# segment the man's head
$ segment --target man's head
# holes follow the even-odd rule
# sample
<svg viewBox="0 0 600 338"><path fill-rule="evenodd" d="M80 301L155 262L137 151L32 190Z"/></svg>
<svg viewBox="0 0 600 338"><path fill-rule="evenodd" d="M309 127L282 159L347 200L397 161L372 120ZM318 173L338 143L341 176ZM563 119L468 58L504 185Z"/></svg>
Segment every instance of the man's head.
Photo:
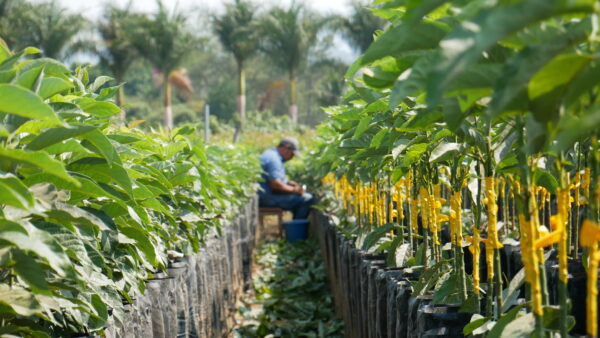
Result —
<svg viewBox="0 0 600 338"><path fill-rule="evenodd" d="M295 156L299 156L299 143L297 139L293 137L283 137L280 142L277 148L278 152L282 157L284 161L288 161Z"/></svg>

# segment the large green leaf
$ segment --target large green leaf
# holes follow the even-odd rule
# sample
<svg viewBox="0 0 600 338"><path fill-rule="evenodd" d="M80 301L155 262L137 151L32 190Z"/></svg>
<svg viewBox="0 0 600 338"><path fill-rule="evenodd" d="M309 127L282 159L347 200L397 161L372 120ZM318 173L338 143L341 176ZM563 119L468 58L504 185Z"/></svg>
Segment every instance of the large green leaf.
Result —
<svg viewBox="0 0 600 338"><path fill-rule="evenodd" d="M527 46L508 61L502 71L502 75L495 88L492 100L489 106L489 110L493 118L503 112L507 107L511 107L511 103L525 92L531 78L547 63L568 47L585 40L592 26L590 19L586 19L581 22L571 27L565 31L561 31L551 38L539 43Z"/></svg>
<svg viewBox="0 0 600 338"><path fill-rule="evenodd" d="M65 65L58 61L50 58L38 58L36 59L28 60L22 63L22 65L20 68L21 71L26 71L36 67L43 66L46 76L62 76L71 72Z"/></svg>
<svg viewBox="0 0 600 338"><path fill-rule="evenodd" d="M596 105L593 106L581 116L577 116L570 114L566 116L559 125L559 131L555 137L556 141L552 146L552 151L562 151L570 148L578 141L582 141L591 135L598 132L600 124L600 106Z"/></svg>
<svg viewBox="0 0 600 338"><path fill-rule="evenodd" d="M99 117L108 117L113 116L117 114L122 113L122 111L119 107L112 103L103 101L96 101L92 99L82 99L77 103L80 108L85 112L91 115Z"/></svg>
<svg viewBox="0 0 600 338"><path fill-rule="evenodd" d="M0 84L0 112L9 113L28 118L42 120L48 120L60 124L60 121L58 117L51 107L44 103L41 98L30 91L17 85L7 84Z"/></svg>
<svg viewBox="0 0 600 338"><path fill-rule="evenodd" d="M15 312L14 313L24 316L31 316L41 312L42 308L32 293L18 286L9 286L5 284L0 284L0 312L5 313L7 308Z"/></svg>
<svg viewBox="0 0 600 338"><path fill-rule="evenodd" d="M390 96L390 108L394 109L408 96L422 91L425 89L428 77L434 65L436 57L434 53L429 53L421 57L420 57L413 67L403 72L395 83Z"/></svg>
<svg viewBox="0 0 600 338"><path fill-rule="evenodd" d="M575 12L593 12L594 1L573 1L575 2L556 0L528 0L530 1L511 2L507 5L495 6L481 11L472 21L464 23L440 42L441 52L438 64L430 79L428 86L428 102L432 105L436 104L458 76L465 71L481 57L483 53L489 49L500 40L528 26L552 17Z"/></svg>
<svg viewBox="0 0 600 338"><path fill-rule="evenodd" d="M33 206L34 202L33 197L30 193L25 185L14 175L6 173L0 173L0 204L4 204L23 209L27 209Z"/></svg>
<svg viewBox="0 0 600 338"><path fill-rule="evenodd" d="M37 92L36 88L36 84L42 81L44 75L43 70L43 66L39 66L28 70L24 72L20 72L13 80L13 84L19 85L33 92Z"/></svg>
<svg viewBox="0 0 600 338"><path fill-rule="evenodd" d="M592 59L590 56L573 54L571 55L561 55L551 61L532 78L529 84L528 91L529 97L531 101L530 108L536 119L541 122L558 121L559 117L559 107L565 92L567 84L571 82L581 70L585 68Z"/></svg>
<svg viewBox="0 0 600 338"><path fill-rule="evenodd" d="M65 169L63 163L52 158L46 153L42 151L28 151L17 149L11 149L0 147L0 159L4 159L6 161L11 161L15 163L38 168L38 170L42 171L76 185L79 185L79 182L68 174Z"/></svg>
<svg viewBox="0 0 600 338"><path fill-rule="evenodd" d="M75 125L71 125L67 127L61 127L49 129L45 131L41 134L37 136L28 144L27 144L26 148L30 150L40 150L60 142L80 135L89 132L96 127L83 125L79 126Z"/></svg>
<svg viewBox="0 0 600 338"><path fill-rule="evenodd" d="M85 133L80 137L90 142L94 146L91 149L101 155L107 160L107 164L112 167L113 163L120 164L120 159L114 147L108 138L100 130L96 129Z"/></svg>
<svg viewBox="0 0 600 338"><path fill-rule="evenodd" d="M19 250L13 250L12 255L15 262L14 269L19 277L36 293L51 295L46 278L46 273L42 267L36 262L34 258L26 254Z"/></svg>
<svg viewBox="0 0 600 338"><path fill-rule="evenodd" d="M0 220L0 239L12 244L21 250L33 252L40 258L47 261L54 270L62 276L72 273L72 266L69 260L60 247L48 233L31 227L24 234L23 227L13 222L5 220Z"/></svg>
<svg viewBox="0 0 600 338"><path fill-rule="evenodd" d="M430 156L429 161L434 163L437 162L441 162L449 159L450 157L461 149L461 143L450 143L442 142L436 146L431 152Z"/></svg>
<svg viewBox="0 0 600 338"><path fill-rule="evenodd" d="M526 306L526 304L522 304L517 306L516 306L506 313L501 316L500 318L486 336L486 337L491 338L497 338L504 337L504 331L506 327L514 321L517 317L522 308Z"/></svg>
<svg viewBox="0 0 600 338"><path fill-rule="evenodd" d="M133 192L131 180L125 169L121 166L115 163L111 166L108 165L105 159L92 157L86 157L68 165L69 170L79 172L92 178L99 182L106 183L110 183L114 180L122 189L130 195L134 194Z"/></svg>
<svg viewBox="0 0 600 338"><path fill-rule="evenodd" d="M395 223L388 223L379 227L374 230L368 234L364 241L362 246L362 250L367 250L377 243L378 240L384 236L395 229L399 229L401 227Z"/></svg>
<svg viewBox="0 0 600 338"><path fill-rule="evenodd" d="M56 94L62 93L73 88L72 83L63 79L55 77L47 77L43 79L43 80L38 91L38 95L44 99L50 98Z"/></svg>
<svg viewBox="0 0 600 338"><path fill-rule="evenodd" d="M131 227L123 227L118 230L126 236L136 241L137 244L140 251L144 253L151 264L156 265L157 263L155 250L154 246L151 242L146 234L138 229Z"/></svg>
<svg viewBox="0 0 600 338"><path fill-rule="evenodd" d="M371 44L362 57L361 64L365 65L387 56L397 56L403 53L407 53L411 51L432 49L437 47L439 42L447 33L449 29L446 25L435 21L426 20L421 22L402 24L397 26L393 26L387 30L376 40Z"/></svg>

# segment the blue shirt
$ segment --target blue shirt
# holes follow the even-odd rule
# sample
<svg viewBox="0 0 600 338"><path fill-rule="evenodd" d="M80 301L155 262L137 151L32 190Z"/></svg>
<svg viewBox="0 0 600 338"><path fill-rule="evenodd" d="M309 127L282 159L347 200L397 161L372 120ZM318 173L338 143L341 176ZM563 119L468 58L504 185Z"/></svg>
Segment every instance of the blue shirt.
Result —
<svg viewBox="0 0 600 338"><path fill-rule="evenodd" d="M285 169L284 170L283 159L276 149L277 148L271 148L266 150L261 154L260 159L262 170L263 170L262 177L264 181L259 183L261 187L264 191L258 193L261 195L267 195L274 194L268 183L269 180L279 180L287 184Z"/></svg>

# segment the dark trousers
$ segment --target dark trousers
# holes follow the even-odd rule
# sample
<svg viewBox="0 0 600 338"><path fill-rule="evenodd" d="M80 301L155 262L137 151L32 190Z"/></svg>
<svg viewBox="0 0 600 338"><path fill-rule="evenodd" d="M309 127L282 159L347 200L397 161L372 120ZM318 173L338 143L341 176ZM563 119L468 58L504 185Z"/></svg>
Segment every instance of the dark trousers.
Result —
<svg viewBox="0 0 600 338"><path fill-rule="evenodd" d="M260 195L259 205L265 207L277 207L293 212L293 219L307 219L310 211L310 207L314 202L314 197L309 193L305 193L301 195L295 194L270 194Z"/></svg>

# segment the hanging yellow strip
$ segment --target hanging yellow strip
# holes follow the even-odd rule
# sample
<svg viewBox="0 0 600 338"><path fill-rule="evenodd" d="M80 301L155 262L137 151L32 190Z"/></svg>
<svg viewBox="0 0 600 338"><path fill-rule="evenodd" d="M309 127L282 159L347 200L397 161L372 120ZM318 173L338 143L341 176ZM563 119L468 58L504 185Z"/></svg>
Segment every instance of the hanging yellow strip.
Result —
<svg viewBox="0 0 600 338"><path fill-rule="evenodd" d="M597 295L598 297L597 283L598 273L597 275L599 257L598 256L598 242L600 239L600 226L594 222L586 219L582 225L580 235L580 243L582 247L588 248L588 253L590 258L588 268L586 310L587 334L595 338L597 335Z"/></svg>

